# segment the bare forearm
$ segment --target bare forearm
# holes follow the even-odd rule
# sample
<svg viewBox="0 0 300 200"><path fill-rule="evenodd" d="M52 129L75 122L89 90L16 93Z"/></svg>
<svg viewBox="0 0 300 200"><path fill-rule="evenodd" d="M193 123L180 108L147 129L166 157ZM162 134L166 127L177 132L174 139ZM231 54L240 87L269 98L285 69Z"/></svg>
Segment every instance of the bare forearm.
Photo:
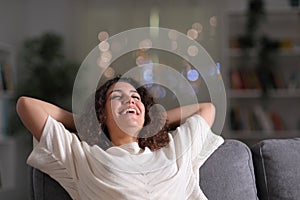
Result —
<svg viewBox="0 0 300 200"><path fill-rule="evenodd" d="M27 128L34 136L37 140L39 140L43 130L46 121L48 116L49 115L55 119L63 124L67 129L71 130L75 130L75 127L73 118L73 114L57 106L44 101L28 97L20 97L17 103L17 111L23 123Z"/></svg>
<svg viewBox="0 0 300 200"><path fill-rule="evenodd" d="M212 103L201 103L199 104L194 104L180 107L167 111L167 122L170 127L175 127L180 125L181 123L185 122L186 119L194 114L198 114L202 116L206 121L210 127L211 127L214 121L215 115L215 109Z"/></svg>

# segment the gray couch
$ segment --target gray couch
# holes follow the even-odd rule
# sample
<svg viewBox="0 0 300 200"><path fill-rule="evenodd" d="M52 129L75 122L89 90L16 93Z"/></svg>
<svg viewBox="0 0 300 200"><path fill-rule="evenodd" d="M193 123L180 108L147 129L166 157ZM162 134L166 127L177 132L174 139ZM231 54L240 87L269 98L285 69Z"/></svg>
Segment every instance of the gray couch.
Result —
<svg viewBox="0 0 300 200"><path fill-rule="evenodd" d="M300 138L292 139L275 139L263 140L250 148L240 141L227 139L223 145L219 147L200 169L201 188L207 196L209 200L253 200L257 199L266 200L300 200ZM66 200L71 199L69 196L59 184L47 175L36 169L30 168L32 180L32 184L31 199L38 200Z"/></svg>

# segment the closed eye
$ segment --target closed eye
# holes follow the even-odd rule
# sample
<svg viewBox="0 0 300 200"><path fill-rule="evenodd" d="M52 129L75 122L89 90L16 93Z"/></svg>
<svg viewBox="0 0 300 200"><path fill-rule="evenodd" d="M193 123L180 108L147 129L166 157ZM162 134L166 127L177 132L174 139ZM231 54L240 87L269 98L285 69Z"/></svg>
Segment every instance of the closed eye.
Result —
<svg viewBox="0 0 300 200"><path fill-rule="evenodd" d="M117 99L122 99L122 96L120 95L115 95L111 97L112 100Z"/></svg>
<svg viewBox="0 0 300 200"><path fill-rule="evenodd" d="M132 96L132 98L134 98L138 100L140 100L140 97L138 96Z"/></svg>

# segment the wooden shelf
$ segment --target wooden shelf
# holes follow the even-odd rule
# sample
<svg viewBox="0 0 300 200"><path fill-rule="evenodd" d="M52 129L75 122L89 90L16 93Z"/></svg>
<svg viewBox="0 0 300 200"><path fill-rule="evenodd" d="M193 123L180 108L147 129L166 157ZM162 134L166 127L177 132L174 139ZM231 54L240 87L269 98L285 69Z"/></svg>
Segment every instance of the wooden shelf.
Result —
<svg viewBox="0 0 300 200"><path fill-rule="evenodd" d="M261 98L263 97L263 93L262 90L256 89L243 89L241 90L230 90L228 93L230 98ZM267 96L273 98L300 98L300 89L271 89L273 90L269 90Z"/></svg>
<svg viewBox="0 0 300 200"><path fill-rule="evenodd" d="M275 53L276 55L284 57L293 56L299 57L300 55L300 46L296 46L296 44L293 48L289 48L283 49L285 48L279 49L277 54ZM230 50L228 52L228 56L233 57L234 57L238 58L242 56L242 50L238 48L230 48ZM253 49L250 49L248 54L250 57L254 57L258 56L258 52Z"/></svg>
<svg viewBox="0 0 300 200"><path fill-rule="evenodd" d="M230 90L228 93L230 98L260 98L262 95L262 91L257 89L244 89L240 90Z"/></svg>
<svg viewBox="0 0 300 200"><path fill-rule="evenodd" d="M279 139L300 137L300 130L283 130L285 131L268 130L252 131L246 130L242 130L238 131L228 131L223 134L224 138L237 139L258 140L267 139Z"/></svg>

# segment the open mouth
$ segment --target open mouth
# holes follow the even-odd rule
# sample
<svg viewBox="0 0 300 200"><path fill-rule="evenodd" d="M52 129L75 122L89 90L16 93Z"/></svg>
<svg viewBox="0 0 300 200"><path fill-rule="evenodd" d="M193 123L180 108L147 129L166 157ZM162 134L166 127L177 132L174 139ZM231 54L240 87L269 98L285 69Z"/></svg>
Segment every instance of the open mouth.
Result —
<svg viewBox="0 0 300 200"><path fill-rule="evenodd" d="M119 114L123 115L128 114L134 114L138 115L140 113L135 110L137 109L132 108L128 108L124 110Z"/></svg>

